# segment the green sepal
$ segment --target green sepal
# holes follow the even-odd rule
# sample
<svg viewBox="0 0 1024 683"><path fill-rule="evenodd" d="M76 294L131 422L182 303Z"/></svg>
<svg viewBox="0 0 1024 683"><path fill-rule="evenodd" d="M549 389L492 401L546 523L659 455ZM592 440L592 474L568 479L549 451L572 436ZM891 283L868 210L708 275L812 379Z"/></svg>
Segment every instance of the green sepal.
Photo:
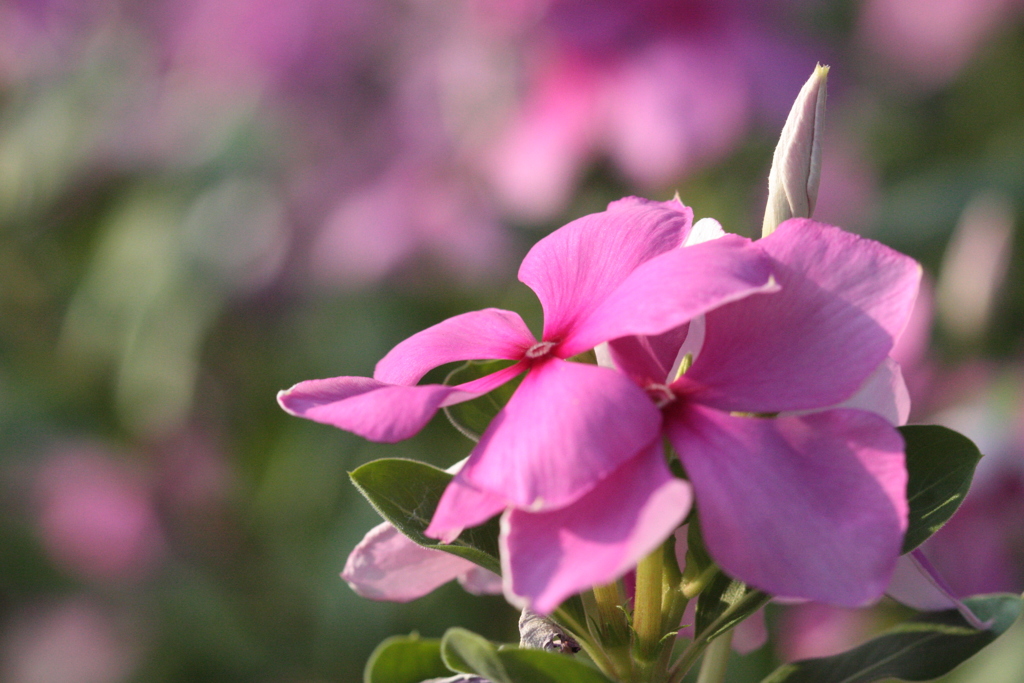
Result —
<svg viewBox="0 0 1024 683"><path fill-rule="evenodd" d="M453 475L431 465L407 459L381 459L362 465L349 475L355 485L377 511L403 534L421 546L454 554L498 574L501 572L498 547L498 522L497 517L480 526L467 529L450 544L442 544L424 535L440 499Z"/></svg>
<svg viewBox="0 0 1024 683"><path fill-rule="evenodd" d="M415 633L408 636L397 636L386 639L376 647L370 657L364 670L363 683L420 683L426 679L448 677L452 673L441 658L441 639L422 639Z"/></svg>
<svg viewBox="0 0 1024 683"><path fill-rule="evenodd" d="M445 633L441 646L442 658L450 669L464 673L476 674L495 683L612 683L606 676L590 666L569 656L545 651L504 647L500 649L480 636L461 628L452 628Z"/></svg>
<svg viewBox="0 0 1024 683"><path fill-rule="evenodd" d="M888 678L896 678L908 681L926 681L944 675L988 645L1009 628L1021 613L1021 596L1006 594L993 594L968 598L963 601L985 623L991 623L985 630L976 630L955 610L923 614L897 626L861 646L831 657L804 660L782 666L762 681L762 683L868 683Z"/></svg>
<svg viewBox="0 0 1024 683"><path fill-rule="evenodd" d="M970 439L948 428L935 425L912 425L898 428L906 442L906 465L908 473L907 496L909 507L909 522L901 553L905 554L916 548L945 524L958 509L969 489L976 466L982 455Z"/></svg>
<svg viewBox="0 0 1024 683"><path fill-rule="evenodd" d="M744 583L734 579L719 570L698 597L695 620L695 640L709 642L730 629L762 607L770 601L771 596L748 586Z"/></svg>
<svg viewBox="0 0 1024 683"><path fill-rule="evenodd" d="M508 401L520 382L522 374L486 394L472 400L445 407L444 411L450 422L463 434L474 441L478 441L495 416ZM461 384L481 378L512 365L511 361L503 360L491 360L487 361L469 361L450 372L443 383L449 386Z"/></svg>

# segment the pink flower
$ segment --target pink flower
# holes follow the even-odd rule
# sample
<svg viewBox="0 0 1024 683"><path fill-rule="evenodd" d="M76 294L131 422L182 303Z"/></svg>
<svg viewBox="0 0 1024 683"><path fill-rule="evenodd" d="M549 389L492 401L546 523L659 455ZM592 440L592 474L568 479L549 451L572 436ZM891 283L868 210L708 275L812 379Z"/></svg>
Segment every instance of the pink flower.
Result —
<svg viewBox="0 0 1024 683"><path fill-rule="evenodd" d="M112 583L140 580L151 570L164 552L164 543L148 487L137 472L97 449L79 446L53 456L41 470L35 483L35 491L39 513L39 530L44 547L57 564L88 580Z"/></svg>
<svg viewBox="0 0 1024 683"><path fill-rule="evenodd" d="M907 519L903 442L893 425L904 422L909 406L897 365L887 357L912 308L921 269L915 262L879 244L806 219L792 219L755 245L769 260L780 290L765 296L747 296L711 310L704 317L659 336L617 338L608 345L615 364L647 392L642 400L662 408L664 433L679 454L692 486L709 550L727 573L775 595L815 599L842 605L860 605L880 597L899 554ZM507 596L528 602L536 611L550 611L573 592L620 576L671 533L690 509L690 487L670 474L656 440L573 504L543 513L519 506L504 513L500 543ZM440 535L470 510L485 508L490 496L487 487L456 477L440 503L428 534ZM726 238L714 220L695 225L686 253ZM621 412L639 412L635 393L619 397ZM695 360L687 372L674 380L687 354Z"/></svg>
<svg viewBox="0 0 1024 683"><path fill-rule="evenodd" d="M290 413L350 430L374 441L394 442L416 434L440 407L474 398L525 372L526 376L505 408L498 414L445 495L428 533L446 540L508 508L514 508L510 544L522 533L531 538L563 523L587 530L576 550L617 543L608 562L619 568L623 548L638 549L633 532L639 520L664 518L665 496L684 514L690 501L679 501L684 482L675 482L665 467L658 446L661 416L640 387L618 371L565 360L610 339L639 334L658 334L730 301L774 288L766 262L750 241L734 235L686 249L676 249L691 231L692 211L676 202L657 203L633 198L611 204L607 211L576 220L538 243L523 261L519 278L537 293L546 314L542 339L537 342L516 313L492 309L458 315L401 342L378 364L373 378L344 377L303 382L279 395L280 404ZM456 386L415 385L427 371L442 364L482 357L515 361L511 366L482 379ZM549 611L558 603L534 602L539 611ZM608 500L620 501L627 508L603 507ZM637 482L632 488L619 486L624 477Z"/></svg>
<svg viewBox="0 0 1024 683"><path fill-rule="evenodd" d="M879 244L807 219L791 219L756 244L770 260L781 290L769 296L751 296L708 312L702 325L691 323L682 349L663 338L616 340L609 345L616 363L660 402L666 435L680 458L693 487L708 550L727 573L774 595L812 599L845 606L862 605L880 597L895 567L907 521L903 442L893 425L906 417L905 394L894 399L894 387L902 387L897 366L886 357L910 315L921 271L916 262ZM692 353L692 366L675 380L674 360Z"/></svg>

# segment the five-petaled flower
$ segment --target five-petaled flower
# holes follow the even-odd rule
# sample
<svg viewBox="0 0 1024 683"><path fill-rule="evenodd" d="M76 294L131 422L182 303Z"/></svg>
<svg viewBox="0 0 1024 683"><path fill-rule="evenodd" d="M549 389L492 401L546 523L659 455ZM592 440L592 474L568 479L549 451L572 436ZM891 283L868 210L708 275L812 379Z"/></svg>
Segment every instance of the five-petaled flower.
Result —
<svg viewBox="0 0 1024 683"><path fill-rule="evenodd" d="M794 219L758 243L720 232L707 239L691 227L691 211L677 202L657 203L631 198L571 223L538 243L525 259L519 275L539 296L546 316L541 341L536 341L517 314L492 308L450 318L398 344L378 365L373 379L349 377L303 382L278 396L286 411L382 441L395 441L414 435L440 407L480 396L523 372L527 374L442 497L427 533L446 542L503 510L501 544L506 595L547 613L578 590L618 577L667 537L690 512L691 485L671 475L661 446L663 433L677 450L693 488L710 551L727 572L774 594L860 605L878 596L891 572L907 520L902 440L889 422L863 409L830 407L874 389L876 378L886 379L887 355L909 312L919 275L918 264L878 244L808 220ZM487 377L457 386L416 384L432 367L475 358L506 359L514 364ZM566 361L606 341L617 369ZM679 373L683 359L693 367Z"/></svg>

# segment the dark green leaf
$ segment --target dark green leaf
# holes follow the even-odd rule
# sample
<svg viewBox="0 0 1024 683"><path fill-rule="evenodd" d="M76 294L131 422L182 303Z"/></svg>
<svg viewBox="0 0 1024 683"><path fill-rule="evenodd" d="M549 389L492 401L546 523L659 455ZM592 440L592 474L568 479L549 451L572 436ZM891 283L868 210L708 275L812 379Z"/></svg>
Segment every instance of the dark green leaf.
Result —
<svg viewBox="0 0 1024 683"><path fill-rule="evenodd" d="M506 649L498 651L498 656L503 665L509 679L513 683L611 683L608 678L597 670L569 656L538 650L514 649Z"/></svg>
<svg viewBox="0 0 1024 683"><path fill-rule="evenodd" d="M741 582L731 578L719 571L699 595L697 604L695 630L696 638L708 642L731 628L763 606L770 600L770 596L752 588Z"/></svg>
<svg viewBox="0 0 1024 683"><path fill-rule="evenodd" d="M687 551L685 559L686 563L685 571L688 577L698 576L714 564L705 546L698 518L694 511L687 527Z"/></svg>
<svg viewBox="0 0 1024 683"><path fill-rule="evenodd" d="M496 573L500 573L500 562L498 558L498 523L496 518L483 525L465 530L452 544L441 544L423 534L431 519L444 490L452 478L451 474L427 464L405 459L381 459L365 464L349 474L353 483L380 514L406 536L421 546L444 551L462 557Z"/></svg>
<svg viewBox="0 0 1024 683"><path fill-rule="evenodd" d="M499 649L480 636L461 628L452 628L447 631L442 641L441 649L443 660L452 670L479 675L495 683L612 683L609 679L592 667L567 655L539 650L512 648Z"/></svg>
<svg viewBox="0 0 1024 683"><path fill-rule="evenodd" d="M452 672L445 666L441 656L441 641L437 639L420 639L416 634L408 636L399 636L386 639L372 653L364 671L363 683L420 683L424 680L450 676Z"/></svg>
<svg viewBox="0 0 1024 683"><path fill-rule="evenodd" d="M456 627L447 630L441 642L441 655L445 664L454 671L479 675L495 683L512 683L505 670L503 663L499 658L497 648L485 638L465 629Z"/></svg>
<svg viewBox="0 0 1024 683"><path fill-rule="evenodd" d="M906 462L908 473L907 495L910 508L908 529L905 536L902 552L907 553L914 549L943 526L958 508L966 495L981 454L975 444L961 434L944 427L932 425L914 425L899 428L906 442Z"/></svg>
<svg viewBox="0 0 1024 683"><path fill-rule="evenodd" d="M477 441L500 409L506 404L521 380L521 376L478 398L443 408L445 413L453 425L461 432L472 440ZM450 386L476 380L509 366L512 362L504 360L493 360L489 361L469 361L451 372L446 378L444 383Z"/></svg>
<svg viewBox="0 0 1024 683"><path fill-rule="evenodd" d="M983 622L993 622L986 630L977 630L970 626L956 610L924 614L887 631L883 635L847 652L831 657L799 661L779 668L761 683L867 683L890 677L910 681L926 681L945 674L992 642L1016 620L1021 611L1021 598L1015 595L995 594L970 598L963 600Z"/></svg>

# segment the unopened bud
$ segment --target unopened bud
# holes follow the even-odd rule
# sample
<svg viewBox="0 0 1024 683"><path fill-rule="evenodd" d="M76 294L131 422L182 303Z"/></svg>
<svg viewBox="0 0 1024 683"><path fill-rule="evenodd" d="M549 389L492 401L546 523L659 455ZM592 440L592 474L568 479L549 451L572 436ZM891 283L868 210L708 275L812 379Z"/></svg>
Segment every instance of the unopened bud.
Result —
<svg viewBox="0 0 1024 683"><path fill-rule="evenodd" d="M811 217L816 200L820 181L822 139L824 120L828 67L818 64L808 82L804 84L791 109L774 153L772 166L769 176L769 191L762 231L762 237L770 235L780 223L792 217Z"/></svg>

